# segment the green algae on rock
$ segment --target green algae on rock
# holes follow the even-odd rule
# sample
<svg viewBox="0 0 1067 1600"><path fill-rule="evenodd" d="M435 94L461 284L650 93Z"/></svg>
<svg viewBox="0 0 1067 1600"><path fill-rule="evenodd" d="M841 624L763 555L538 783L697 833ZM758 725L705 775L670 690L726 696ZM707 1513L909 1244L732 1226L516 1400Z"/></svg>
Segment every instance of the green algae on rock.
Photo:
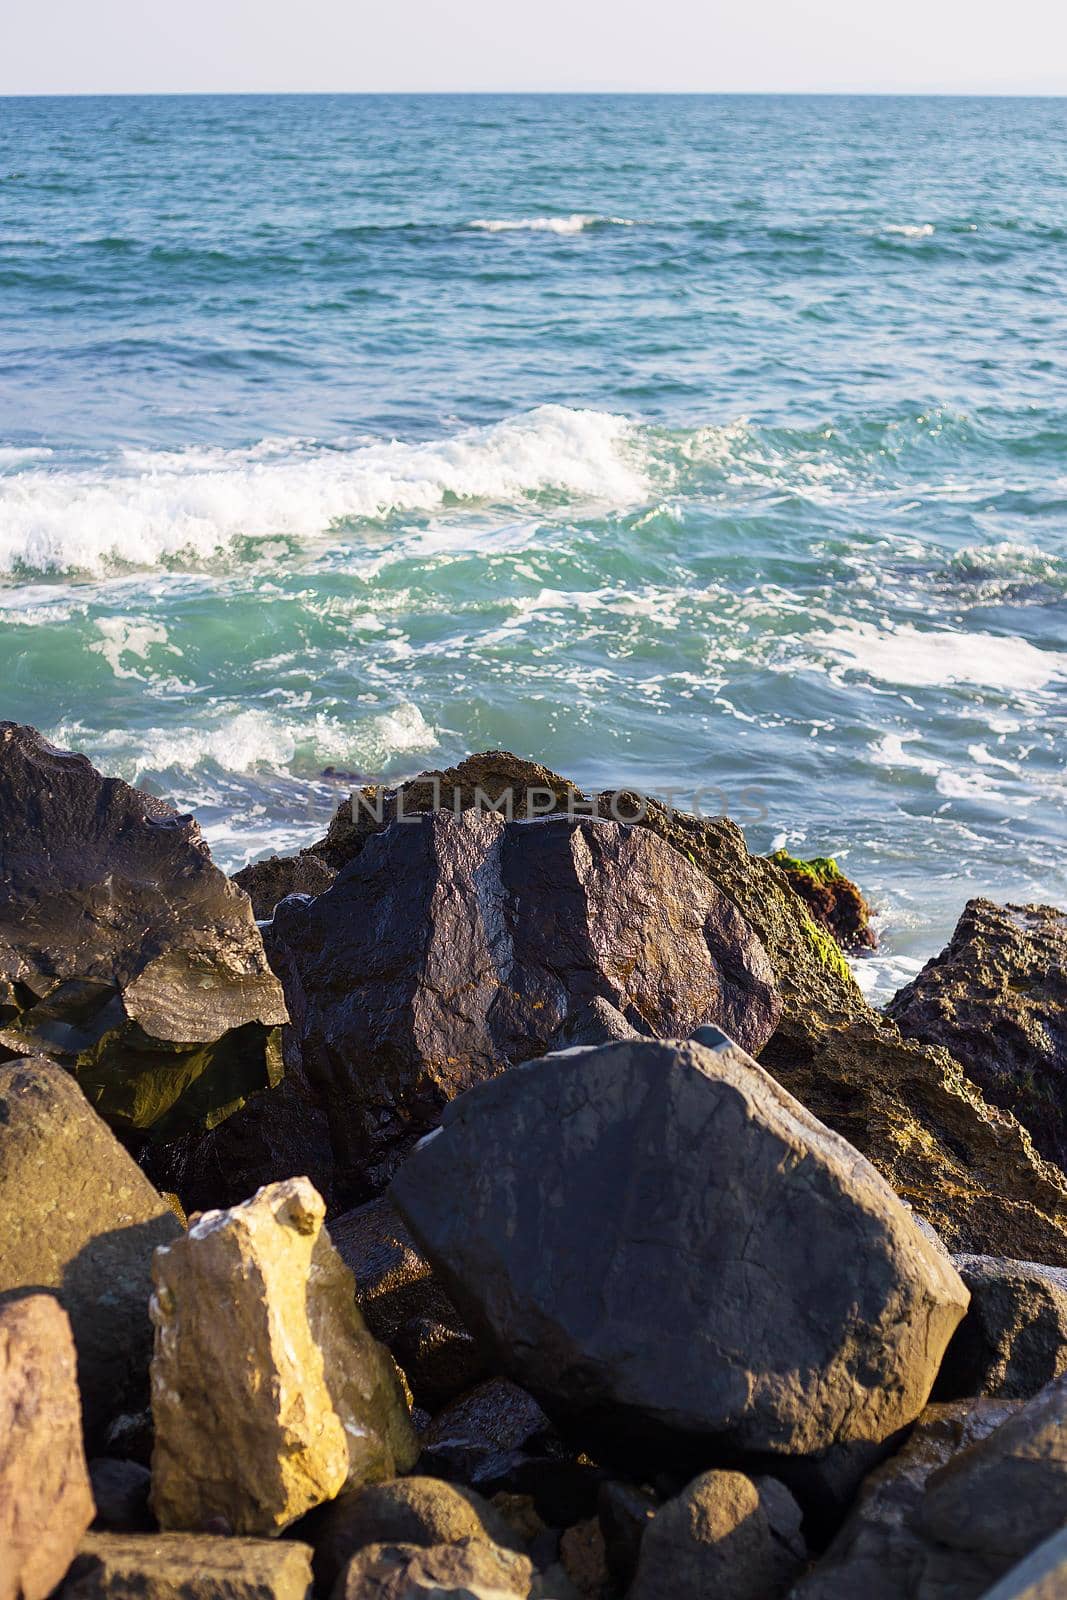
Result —
<svg viewBox="0 0 1067 1600"><path fill-rule="evenodd" d="M871 908L860 890L841 870L833 857L796 858L783 849L772 852L769 859L783 871L791 886L808 907L815 921L830 932L841 947L846 950L875 949L878 939L870 924Z"/></svg>

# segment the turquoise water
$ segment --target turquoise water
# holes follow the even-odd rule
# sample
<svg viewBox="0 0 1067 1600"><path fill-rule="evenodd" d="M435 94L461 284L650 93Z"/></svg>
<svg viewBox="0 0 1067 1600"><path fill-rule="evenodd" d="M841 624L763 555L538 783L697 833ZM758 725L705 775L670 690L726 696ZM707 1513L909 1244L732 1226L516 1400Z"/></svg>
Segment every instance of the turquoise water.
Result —
<svg viewBox="0 0 1067 1600"><path fill-rule="evenodd" d="M0 101L0 715L26 720L196 812L224 865L307 841L344 790L323 768L394 777L492 745L529 753L587 784L712 789L760 847L836 853L879 903L886 951L863 975L885 990L939 944L970 893L1064 900L1064 715L1067 680L1067 161L1063 102L1047 100L581 97L212 97Z"/></svg>

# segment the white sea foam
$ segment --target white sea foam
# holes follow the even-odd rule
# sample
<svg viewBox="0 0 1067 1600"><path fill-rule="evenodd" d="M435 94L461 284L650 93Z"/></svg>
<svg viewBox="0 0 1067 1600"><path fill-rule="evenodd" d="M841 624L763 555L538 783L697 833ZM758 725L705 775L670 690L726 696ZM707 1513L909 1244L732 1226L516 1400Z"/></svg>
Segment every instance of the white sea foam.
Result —
<svg viewBox="0 0 1067 1600"><path fill-rule="evenodd" d="M934 225L927 223L922 224L889 224L884 227L883 232L890 235L895 235L907 238L922 238L932 236L936 231Z"/></svg>
<svg viewBox="0 0 1067 1600"><path fill-rule="evenodd" d="M474 219L467 225L472 229L489 233L532 232L542 232L563 235L577 234L595 226L635 226L633 219L582 213L573 213L566 216L545 216L511 219Z"/></svg>
<svg viewBox="0 0 1067 1600"><path fill-rule="evenodd" d="M908 625L883 630L870 623L855 622L827 633L809 635L809 644L851 669L860 670L881 681L908 687L938 687L956 684L970 684L1012 692L1037 690L1067 675L1067 652L1045 651L1018 637L987 634L924 631Z"/></svg>
<svg viewBox="0 0 1067 1600"><path fill-rule="evenodd" d="M344 449L268 440L248 451L199 450L125 456L116 466L81 473L34 468L0 479L0 572L16 569L102 571L112 559L146 567L180 556L211 557L237 537L314 537L344 519L378 518L397 510L434 511L450 497L520 505L530 494L553 489L584 500L621 507L642 501L649 489L634 443L634 428L625 416L546 405L526 415L429 443L371 442Z"/></svg>

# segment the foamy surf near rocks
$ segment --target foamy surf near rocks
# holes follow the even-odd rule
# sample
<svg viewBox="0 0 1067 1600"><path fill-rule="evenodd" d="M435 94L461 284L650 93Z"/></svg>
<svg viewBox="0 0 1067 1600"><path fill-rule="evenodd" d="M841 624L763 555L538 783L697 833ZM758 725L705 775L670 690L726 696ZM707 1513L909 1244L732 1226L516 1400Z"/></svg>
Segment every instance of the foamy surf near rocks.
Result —
<svg viewBox="0 0 1067 1600"><path fill-rule="evenodd" d="M367 1331L356 1305L353 1279L323 1229L324 1203L307 1179L291 1179L264 1189L244 1205L192 1219L188 1235L156 1253L151 1316L157 1333L152 1368L152 1403L156 1434L152 1465L154 1511L164 1529L200 1531L220 1520L234 1534L274 1534L342 1491L413 1467L418 1452L401 1379L391 1356Z"/></svg>
<svg viewBox="0 0 1067 1600"><path fill-rule="evenodd" d="M391 1195L473 1328L489 1340L500 1364L565 1424L619 1458L673 1456L685 1448L705 1458L819 1458L839 1446L883 1447L919 1413L930 1392L942 1354L968 1303L968 1293L950 1262L867 1162L801 1107L730 1040L718 1046L640 1041L552 1056L474 1088L446 1109L440 1131L422 1142L392 1183Z"/></svg>
<svg viewBox="0 0 1067 1600"><path fill-rule="evenodd" d="M0 875L6 890L0 905L0 1056L46 1054L74 1072L91 1102L109 1122L126 1129L171 1133L219 1121L252 1091L281 1078L278 1027L288 1019L280 984L270 970L248 898L213 864L195 821L119 779L102 777L84 756L54 749L32 728L0 722Z"/></svg>

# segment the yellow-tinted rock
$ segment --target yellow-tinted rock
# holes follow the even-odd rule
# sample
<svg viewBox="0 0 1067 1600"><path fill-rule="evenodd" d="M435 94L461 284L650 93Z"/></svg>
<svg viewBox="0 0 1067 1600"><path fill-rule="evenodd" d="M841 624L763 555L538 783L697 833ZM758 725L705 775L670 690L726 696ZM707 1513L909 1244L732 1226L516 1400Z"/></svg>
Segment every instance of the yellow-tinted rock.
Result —
<svg viewBox="0 0 1067 1600"><path fill-rule="evenodd" d="M305 1177L266 1186L245 1204L192 1218L187 1236L155 1252L151 1314L156 1331L151 1383L156 1436L153 1458L153 1506L163 1529L227 1528L236 1534L269 1534L283 1529L316 1505L344 1491L412 1467L418 1450L400 1377L389 1353L370 1336L355 1303L354 1281L323 1230L324 1201Z"/></svg>

